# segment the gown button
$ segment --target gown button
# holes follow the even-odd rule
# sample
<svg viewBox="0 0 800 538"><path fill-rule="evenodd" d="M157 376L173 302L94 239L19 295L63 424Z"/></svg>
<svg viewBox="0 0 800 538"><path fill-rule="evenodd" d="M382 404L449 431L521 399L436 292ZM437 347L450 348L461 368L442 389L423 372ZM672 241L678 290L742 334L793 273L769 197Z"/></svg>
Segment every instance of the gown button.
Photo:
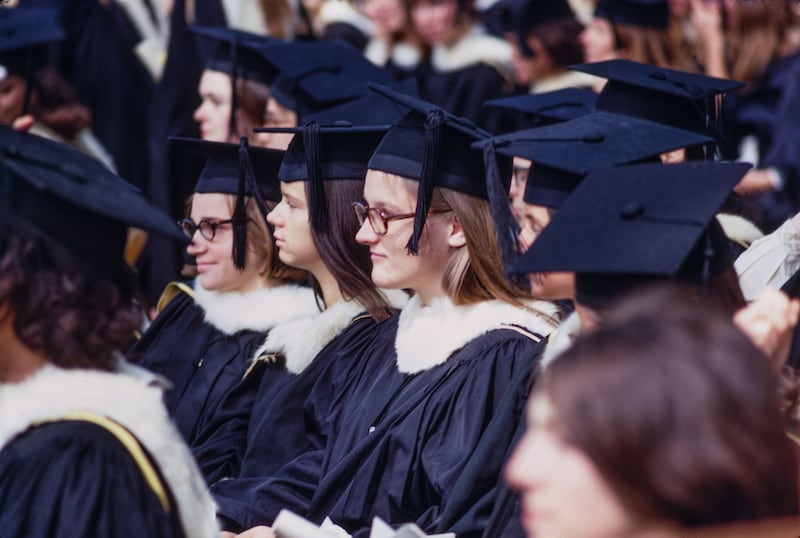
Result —
<svg viewBox="0 0 800 538"><path fill-rule="evenodd" d="M369 435L370 434L374 432L376 428L375 426L370 426L368 430Z"/></svg>

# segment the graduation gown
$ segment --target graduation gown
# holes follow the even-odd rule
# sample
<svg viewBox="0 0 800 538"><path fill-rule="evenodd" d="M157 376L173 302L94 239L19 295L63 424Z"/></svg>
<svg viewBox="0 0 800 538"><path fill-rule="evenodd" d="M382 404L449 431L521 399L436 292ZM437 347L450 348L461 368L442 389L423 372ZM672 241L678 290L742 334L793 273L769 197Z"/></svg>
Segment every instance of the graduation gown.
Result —
<svg viewBox="0 0 800 538"><path fill-rule="evenodd" d="M21 383L0 385L0 536L161 537L215 537L218 532L213 516L213 505L187 449L170 423L162 404L160 391L126 375L86 370L65 370L52 366L46 366Z"/></svg>
<svg viewBox="0 0 800 538"><path fill-rule="evenodd" d="M233 473L244 444L250 412L259 383L280 383L288 375L281 361L274 361L250 375L250 383L243 386L242 379L270 330L300 318L315 315L318 311L311 289L294 285L261 289L246 293L214 293L196 286L193 291L186 288L171 300L131 351L129 356L133 362L165 377L173 387L165 393L165 404L178 429L192 449L208 481L213 482Z"/></svg>
<svg viewBox="0 0 800 538"><path fill-rule="evenodd" d="M481 26L477 25L452 46L434 46L429 58L421 63L417 73L420 97L456 115L465 117L493 133L509 132L514 126L505 124L506 119L501 112L484 106L485 101L510 95L516 92L511 65L511 48L504 40L488 35Z"/></svg>
<svg viewBox="0 0 800 538"><path fill-rule="evenodd" d="M287 333L285 338L264 343L286 355L286 368L291 373L285 383L259 387L254 405L247 434L247 447L238 476L214 484L211 489L217 503L219 514L230 530L237 531L253 525L257 520L259 486L290 461L297 459L298 466L304 455L325 448L326 420L334 399L345 389L348 377L355 368L352 358L358 355L362 347L373 338L377 325L373 318L360 311L362 306L352 302L340 302L321 313L312 325L317 336L310 335L308 329L299 327L295 335ZM408 299L404 293L389 292L390 303L399 308ZM317 343L302 350L295 346L310 342Z"/></svg>
<svg viewBox="0 0 800 538"><path fill-rule="evenodd" d="M393 525L414 521L427 532L440 527L442 507L447 506L454 486L514 380L528 374L541 349L541 335L552 329L545 317L494 301L457 307L444 298L423 309L414 297L399 315L381 324L378 333L359 359L365 366L352 375L347 390L339 395L327 424L331 432L321 457L319 478L304 514L318 522L327 516L356 536L368 534L373 516L378 516ZM294 476L283 468L282 475L263 488L261 497L263 513L274 517L287 499L295 503L289 507L297 512L301 499L296 489L294 498L282 491L308 475L301 467ZM486 520L461 525L463 533L480 533ZM491 491L498 479L494 475L475 487Z"/></svg>

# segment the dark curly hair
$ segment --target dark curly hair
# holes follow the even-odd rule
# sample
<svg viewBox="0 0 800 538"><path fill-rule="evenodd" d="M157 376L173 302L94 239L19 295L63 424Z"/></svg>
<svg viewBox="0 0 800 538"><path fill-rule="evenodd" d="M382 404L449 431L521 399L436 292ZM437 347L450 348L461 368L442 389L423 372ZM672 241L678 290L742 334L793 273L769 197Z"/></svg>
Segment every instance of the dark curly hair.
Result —
<svg viewBox="0 0 800 538"><path fill-rule="evenodd" d="M6 230L0 230L0 304L9 304L13 317L13 328L17 337L32 350L44 354L51 363L64 368L81 368L110 369L114 352L127 344L141 320L141 314L132 302L132 288L108 277L90 276L85 270L71 269L58 261L52 248L42 240Z"/></svg>

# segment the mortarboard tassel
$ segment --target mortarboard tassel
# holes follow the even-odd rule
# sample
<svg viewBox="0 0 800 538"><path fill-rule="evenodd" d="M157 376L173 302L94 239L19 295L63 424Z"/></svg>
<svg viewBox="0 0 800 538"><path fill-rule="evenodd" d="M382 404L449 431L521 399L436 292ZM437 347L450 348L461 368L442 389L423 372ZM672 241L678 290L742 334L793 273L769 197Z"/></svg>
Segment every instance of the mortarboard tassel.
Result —
<svg viewBox="0 0 800 538"><path fill-rule="evenodd" d="M415 212L413 233L407 245L408 252L415 255L419 253L419 244L421 235L432 200L432 195L438 173L440 148L442 135L442 127L445 117L441 110L434 110L427 115L424 125L426 132L425 148L423 156L421 176L419 182L417 203Z"/></svg>
<svg viewBox="0 0 800 538"><path fill-rule="evenodd" d="M234 212L232 217L233 223L233 238L232 255L235 267L240 271L243 271L245 266L247 220L245 202L246 191L245 193L246 178L248 171L247 166L242 166L244 161L249 161L247 139L246 137L241 137L240 146L238 151L239 157L239 174Z"/></svg>
<svg viewBox="0 0 800 538"><path fill-rule="evenodd" d="M303 127L303 142L310 183L309 188L309 208L312 226L318 230L328 230L328 216L321 168L320 143L320 131L318 122L311 121Z"/></svg>

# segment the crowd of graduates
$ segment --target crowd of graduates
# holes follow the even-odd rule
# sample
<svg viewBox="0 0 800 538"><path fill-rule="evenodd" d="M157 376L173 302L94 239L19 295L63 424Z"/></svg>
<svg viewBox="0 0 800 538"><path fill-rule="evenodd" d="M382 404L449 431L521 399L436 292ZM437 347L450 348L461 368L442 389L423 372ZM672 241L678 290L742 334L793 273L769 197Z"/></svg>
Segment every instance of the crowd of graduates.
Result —
<svg viewBox="0 0 800 538"><path fill-rule="evenodd" d="M797 536L800 532L800 375L800 280L800 7L793 0L525 0L193 1L185 0L22 0L0 6L0 536L140 536L293 537L275 521L288 510L319 526L320 536L378 537L377 518L396 529L413 523L421 534L458 537Z"/></svg>

